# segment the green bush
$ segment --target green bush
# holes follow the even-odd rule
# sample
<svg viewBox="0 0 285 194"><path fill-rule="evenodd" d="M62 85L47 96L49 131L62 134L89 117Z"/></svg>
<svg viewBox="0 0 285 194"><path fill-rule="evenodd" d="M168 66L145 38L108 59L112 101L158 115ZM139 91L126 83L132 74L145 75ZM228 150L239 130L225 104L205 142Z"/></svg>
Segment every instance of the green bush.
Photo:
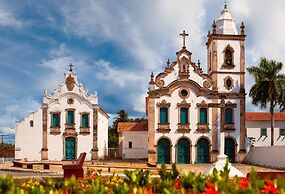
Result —
<svg viewBox="0 0 285 194"><path fill-rule="evenodd" d="M70 180L59 180L47 179L41 182L37 180L33 179L22 181L17 181L10 177L0 177L0 194L75 194L79 193L110 194L151 194L155 193L172 194L195 194L199 193L206 194L216 194L220 193L229 194L234 194L238 193L245 194L254 193L277 194L285 194L285 179L265 180L258 179L256 173L252 172L249 179L245 178L235 177L232 179L229 178L229 170L227 166L220 172L214 171L213 175L209 176L204 176L201 174L196 174L191 172L186 174L181 174L174 164L171 170L166 169L165 165L163 164L159 173L160 178L151 178L150 172L142 170L125 171L126 178L124 179L114 174L111 176L102 176L95 172L88 172L86 177L81 179L76 180L73 176Z"/></svg>

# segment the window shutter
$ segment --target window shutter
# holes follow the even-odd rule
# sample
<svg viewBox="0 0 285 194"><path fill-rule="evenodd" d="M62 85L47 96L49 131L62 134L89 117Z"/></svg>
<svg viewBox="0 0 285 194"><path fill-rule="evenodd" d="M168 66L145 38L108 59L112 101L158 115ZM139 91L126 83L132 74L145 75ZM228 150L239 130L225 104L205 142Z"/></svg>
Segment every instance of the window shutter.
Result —
<svg viewBox="0 0 285 194"><path fill-rule="evenodd" d="M59 114L53 114L52 117L52 127L59 127L60 126L59 123Z"/></svg>
<svg viewBox="0 0 285 194"><path fill-rule="evenodd" d="M187 124L188 122L188 108L181 108L180 111L180 123L183 124Z"/></svg>
<svg viewBox="0 0 285 194"><path fill-rule="evenodd" d="M225 111L225 123L228 124L232 124L233 122L232 117L233 115L232 114L233 110L231 108L227 108Z"/></svg>
<svg viewBox="0 0 285 194"><path fill-rule="evenodd" d="M84 128L88 128L89 121L88 120L88 114L83 114L82 117L82 127Z"/></svg>
<svg viewBox="0 0 285 194"><path fill-rule="evenodd" d="M160 108L160 124L167 124L168 122L168 108Z"/></svg>
<svg viewBox="0 0 285 194"><path fill-rule="evenodd" d="M261 136L267 136L267 128L262 128L261 131Z"/></svg>
<svg viewBox="0 0 285 194"><path fill-rule="evenodd" d="M207 109L205 108L200 108L200 124L207 124Z"/></svg>
<svg viewBox="0 0 285 194"><path fill-rule="evenodd" d="M72 111L68 111L68 124L74 124L74 112Z"/></svg>

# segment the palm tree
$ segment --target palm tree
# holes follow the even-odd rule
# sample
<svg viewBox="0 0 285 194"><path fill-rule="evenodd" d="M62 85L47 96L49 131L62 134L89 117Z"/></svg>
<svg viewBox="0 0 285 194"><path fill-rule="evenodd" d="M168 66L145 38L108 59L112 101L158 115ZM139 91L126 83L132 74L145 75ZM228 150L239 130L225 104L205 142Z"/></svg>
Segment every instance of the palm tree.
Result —
<svg viewBox="0 0 285 194"><path fill-rule="evenodd" d="M271 147L274 143L274 109L278 104L281 109L284 105L285 83L285 75L279 72L282 70L283 64L274 60L269 60L265 58L261 58L259 65L247 68L249 74L254 75L255 83L250 90L249 95L252 99L252 104L261 106L261 108L266 108L269 102L270 113L271 117Z"/></svg>

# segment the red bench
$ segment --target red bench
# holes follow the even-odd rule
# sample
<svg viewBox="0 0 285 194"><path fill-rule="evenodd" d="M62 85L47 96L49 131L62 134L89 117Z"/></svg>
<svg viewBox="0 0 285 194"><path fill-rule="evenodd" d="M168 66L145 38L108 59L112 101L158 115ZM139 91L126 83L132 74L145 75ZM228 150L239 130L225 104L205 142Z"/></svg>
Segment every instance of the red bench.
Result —
<svg viewBox="0 0 285 194"><path fill-rule="evenodd" d="M84 175L83 167L82 167L84 162L85 156L86 158L86 153L84 152L85 153L81 153L77 161L73 164L67 165L63 165L64 174L64 178L69 178L73 175L77 178L82 178Z"/></svg>

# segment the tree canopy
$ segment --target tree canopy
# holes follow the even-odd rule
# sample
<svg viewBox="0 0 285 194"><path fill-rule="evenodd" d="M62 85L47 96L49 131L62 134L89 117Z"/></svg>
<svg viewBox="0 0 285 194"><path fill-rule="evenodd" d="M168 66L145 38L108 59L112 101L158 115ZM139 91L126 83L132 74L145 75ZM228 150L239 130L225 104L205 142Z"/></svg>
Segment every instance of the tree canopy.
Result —
<svg viewBox="0 0 285 194"><path fill-rule="evenodd" d="M138 122L147 121L147 119L143 118L129 118L128 113L124 110L122 109L118 111L113 121L113 122L112 126L109 126L108 131L108 146L111 147L117 147L119 146L118 137L118 131L117 133L118 123L121 122Z"/></svg>
<svg viewBox="0 0 285 194"><path fill-rule="evenodd" d="M269 60L265 58L261 58L259 65L247 68L249 74L254 76L255 83L250 90L249 95L252 100L252 104L256 105L256 106L260 105L261 108L266 108L269 103L271 118L271 145L275 144L274 143L274 109L278 104L281 109L284 109L285 101L285 75L281 72L283 64L274 60Z"/></svg>

